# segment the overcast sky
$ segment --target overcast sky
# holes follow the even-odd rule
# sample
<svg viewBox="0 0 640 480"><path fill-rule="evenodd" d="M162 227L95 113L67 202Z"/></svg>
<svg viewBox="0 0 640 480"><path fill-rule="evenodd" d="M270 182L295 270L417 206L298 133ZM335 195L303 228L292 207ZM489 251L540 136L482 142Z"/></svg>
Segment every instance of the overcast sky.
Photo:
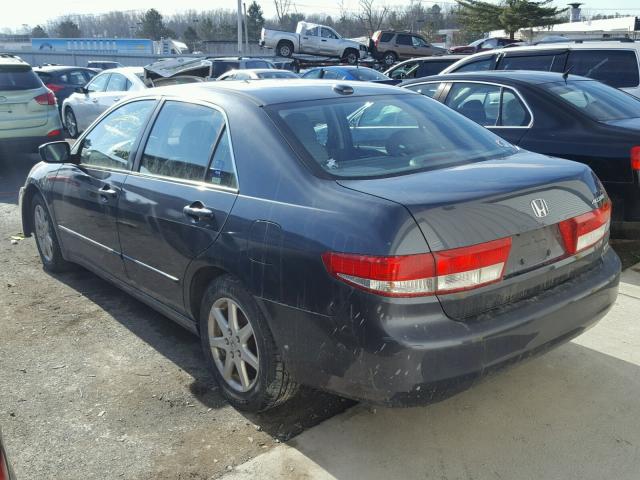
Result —
<svg viewBox="0 0 640 480"><path fill-rule="evenodd" d="M0 16L0 29L8 27L14 29L26 24L33 26L39 23L45 23L59 15L77 13L102 13L113 10L143 10L156 7L162 14L170 14L180 10L190 9L203 10L222 8L234 9L237 4L237 0L109 0L102 2L91 2L84 0L18 0L4 0L5 5ZM640 0L587 0L582 8L603 13L618 13L640 16ZM302 13L316 13L320 12L335 16L340 13L339 0L291 0L296 10ZM275 16L275 12L272 0L258 0L267 17ZM380 5L406 5L410 1L394 0L375 0ZM354 12L358 10L358 0L344 0L344 4L347 9ZM445 3L452 0L442 2L422 1L426 6L435 3ZM568 0L556 0L557 6L563 6ZM245 0L248 4L252 0Z"/></svg>

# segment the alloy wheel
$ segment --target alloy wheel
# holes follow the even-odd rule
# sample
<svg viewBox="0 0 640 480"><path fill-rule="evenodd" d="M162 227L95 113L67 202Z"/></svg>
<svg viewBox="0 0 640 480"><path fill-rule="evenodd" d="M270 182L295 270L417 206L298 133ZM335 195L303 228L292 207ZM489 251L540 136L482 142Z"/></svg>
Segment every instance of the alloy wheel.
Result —
<svg viewBox="0 0 640 480"><path fill-rule="evenodd" d="M225 381L230 387L239 392L245 392L251 389L256 382L259 372L259 354L254 330L242 309L235 301L229 298L223 297L215 301L209 313L208 326L209 343L216 366Z"/></svg>
<svg viewBox="0 0 640 480"><path fill-rule="evenodd" d="M53 259L53 238L52 240L50 225L48 217L41 204L37 204L34 210L34 224L36 236L39 245L43 256L47 262L51 262Z"/></svg>
<svg viewBox="0 0 640 480"><path fill-rule="evenodd" d="M73 112L68 108L65 113L65 122L67 130L71 137L75 138L78 132L77 129L77 121Z"/></svg>

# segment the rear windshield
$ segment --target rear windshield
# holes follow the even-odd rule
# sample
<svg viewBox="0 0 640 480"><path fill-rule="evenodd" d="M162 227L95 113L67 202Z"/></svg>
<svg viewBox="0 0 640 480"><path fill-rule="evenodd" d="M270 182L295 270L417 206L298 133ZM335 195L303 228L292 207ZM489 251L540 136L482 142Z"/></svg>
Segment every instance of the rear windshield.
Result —
<svg viewBox="0 0 640 480"><path fill-rule="evenodd" d="M239 61L213 61L213 77L217 77L231 70L238 69L239 67Z"/></svg>
<svg viewBox="0 0 640 480"><path fill-rule="evenodd" d="M349 73L357 80L366 81L385 80L389 80L389 77L375 70L364 67L359 68L351 69Z"/></svg>
<svg viewBox="0 0 640 480"><path fill-rule="evenodd" d="M292 103L268 108L269 113L280 126L286 137L294 140L292 144L302 158L307 160L315 170L340 178L366 178L396 175L455 166L508 156L516 152L516 148L480 126L437 102L419 95L379 95L372 97L342 98L326 100Z"/></svg>
<svg viewBox="0 0 640 480"><path fill-rule="evenodd" d="M258 73L258 77L262 79L268 79L291 78L299 78L295 73L286 71L275 71L270 72L262 72Z"/></svg>
<svg viewBox="0 0 640 480"><path fill-rule="evenodd" d="M11 91L28 90L40 88L43 84L37 75L32 71L30 67L16 66L6 67L8 66L0 67L0 91Z"/></svg>
<svg viewBox="0 0 640 480"><path fill-rule="evenodd" d="M544 84L540 85L554 95L578 109L591 118L598 121L608 121L640 117L640 101L622 91L595 81L573 81Z"/></svg>

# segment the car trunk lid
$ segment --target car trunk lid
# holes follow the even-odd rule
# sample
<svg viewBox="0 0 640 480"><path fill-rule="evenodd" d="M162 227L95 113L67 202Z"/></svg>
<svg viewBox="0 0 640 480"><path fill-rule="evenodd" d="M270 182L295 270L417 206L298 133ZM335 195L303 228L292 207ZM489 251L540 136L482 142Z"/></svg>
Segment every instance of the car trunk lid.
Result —
<svg viewBox="0 0 640 480"><path fill-rule="evenodd" d="M511 238L511 248L505 269L503 281L472 290L439 296L443 308L448 315L456 319L465 319L509 302L531 297L564 281L579 270L586 268L595 261L593 249L574 258L568 258L557 223L593 211L606 197L599 182L589 168L582 164L558 160L527 152L522 152L504 159L475 163L453 168L443 169L387 178L360 180L338 180L342 186L400 203L410 211L423 233L431 251L435 252L480 244L507 237Z"/></svg>
<svg viewBox="0 0 640 480"><path fill-rule="evenodd" d="M34 98L46 92L45 88L41 87L36 89L22 90L0 91L0 130L8 130L38 127L46 124L49 110L54 107L39 104Z"/></svg>

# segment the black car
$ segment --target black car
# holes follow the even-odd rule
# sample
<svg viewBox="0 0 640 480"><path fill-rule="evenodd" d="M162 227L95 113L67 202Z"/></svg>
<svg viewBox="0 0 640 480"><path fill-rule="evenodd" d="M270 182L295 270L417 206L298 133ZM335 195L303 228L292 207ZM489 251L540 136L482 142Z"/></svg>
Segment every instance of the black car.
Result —
<svg viewBox="0 0 640 480"><path fill-rule="evenodd" d="M34 234L45 270L57 273L73 261L88 268L199 335L206 358L225 396L238 408L255 411L269 408L290 398L300 383L380 404L401 405L433 401L469 386L480 376L568 340L590 327L607 312L617 297L620 261L608 244L610 202L599 181L587 165L522 151L439 103L405 89L362 82L260 80L256 81L203 83L151 89L113 106L70 147L66 141L41 146L42 162L32 169L20 194L24 234Z"/></svg>
<svg viewBox="0 0 640 480"><path fill-rule="evenodd" d="M599 82L584 77L546 72L520 71L495 71L441 75L406 82L400 85L440 101L460 113L491 130L513 144L530 151L587 163L601 180L613 201L613 218L615 229L625 234L640 234L640 100L628 94Z"/></svg>
<svg viewBox="0 0 640 480"><path fill-rule="evenodd" d="M77 90L77 88L82 87L97 74L96 70L81 67L61 66L42 66L33 69L45 85L53 92L56 97L59 108L61 108L64 100Z"/></svg>
<svg viewBox="0 0 640 480"><path fill-rule="evenodd" d="M421 78L426 76L437 75L444 69L464 57L463 55L445 55L441 56L434 56L411 59L398 63L383 73L393 79L400 80L405 80L415 78Z"/></svg>
<svg viewBox="0 0 640 480"><path fill-rule="evenodd" d="M115 61L107 61L102 60L98 61L87 61L87 68L96 69L100 71L123 67L122 63Z"/></svg>

